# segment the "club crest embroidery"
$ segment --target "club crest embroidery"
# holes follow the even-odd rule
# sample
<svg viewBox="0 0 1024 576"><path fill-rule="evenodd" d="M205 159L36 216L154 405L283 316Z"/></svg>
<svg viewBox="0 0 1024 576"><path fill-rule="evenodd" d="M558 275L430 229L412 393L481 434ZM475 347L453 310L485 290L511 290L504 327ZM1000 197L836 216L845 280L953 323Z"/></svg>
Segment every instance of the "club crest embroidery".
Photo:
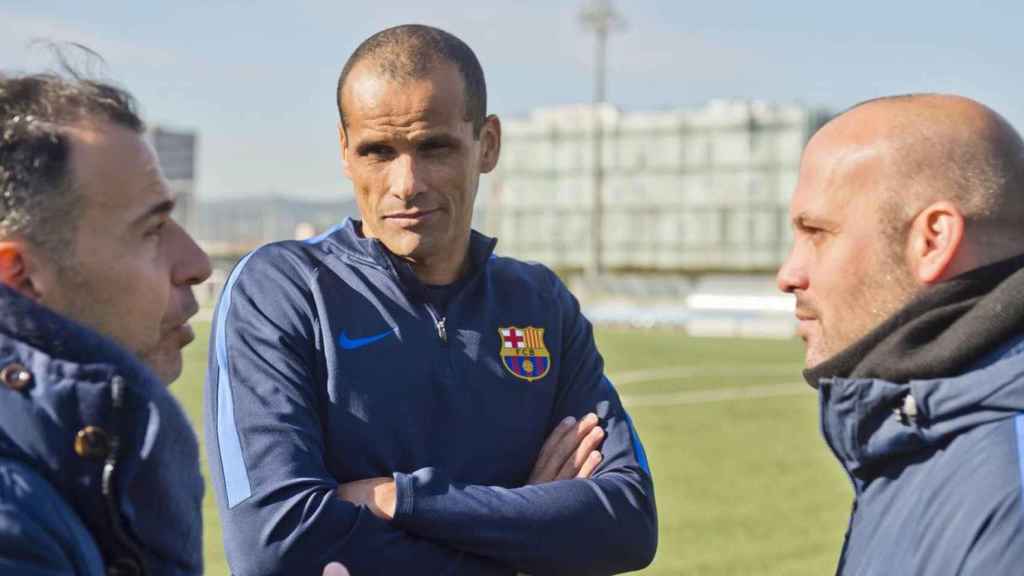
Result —
<svg viewBox="0 0 1024 576"><path fill-rule="evenodd" d="M543 339L544 329L533 327L502 327L498 329L501 341L500 356L505 368L512 374L517 377L531 382L542 378L547 374L550 367L550 356Z"/></svg>

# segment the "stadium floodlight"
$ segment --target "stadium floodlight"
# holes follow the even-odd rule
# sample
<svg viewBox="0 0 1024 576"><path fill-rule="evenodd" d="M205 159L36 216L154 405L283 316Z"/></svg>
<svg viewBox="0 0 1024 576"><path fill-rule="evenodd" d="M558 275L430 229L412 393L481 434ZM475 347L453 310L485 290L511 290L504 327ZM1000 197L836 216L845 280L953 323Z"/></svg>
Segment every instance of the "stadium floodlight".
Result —
<svg viewBox="0 0 1024 576"><path fill-rule="evenodd" d="M594 32L595 36L593 110L593 170L592 175L593 181L591 221L591 251L586 272L592 278L598 277L603 270L603 179L603 128L601 114L601 106L606 100L606 66L607 38L610 32L623 29L625 25L624 19L614 8L609 0L590 0L583 8L580 15L584 27Z"/></svg>

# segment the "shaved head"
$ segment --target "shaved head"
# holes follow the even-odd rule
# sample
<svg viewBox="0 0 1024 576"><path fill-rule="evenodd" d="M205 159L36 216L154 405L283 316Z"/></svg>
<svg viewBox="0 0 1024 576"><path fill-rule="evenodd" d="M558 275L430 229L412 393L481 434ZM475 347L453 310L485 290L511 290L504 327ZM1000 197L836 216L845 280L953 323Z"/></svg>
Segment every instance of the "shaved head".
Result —
<svg viewBox="0 0 1024 576"><path fill-rule="evenodd" d="M827 124L814 138L842 139L851 149L859 148L863 156L874 156L879 165L880 215L892 240L898 239L916 213L931 202L947 200L956 204L972 229L970 241L976 242L1019 245L1024 214L1024 143L1014 128L999 114L975 100L953 95L921 94L884 97L860 103Z"/></svg>
<svg viewBox="0 0 1024 576"><path fill-rule="evenodd" d="M404 25L386 29L371 36L358 46L344 66L337 84L337 103L342 128L347 130L346 115L346 92L347 80L356 67L365 67L386 80L401 83L424 79L434 70L447 64L455 65L463 81L464 105L464 118L473 123L474 134L478 134L485 121L487 104L486 85L482 68L475 54L463 41L448 32L432 27L421 25Z"/></svg>
<svg viewBox="0 0 1024 576"><path fill-rule="evenodd" d="M842 350L880 324L927 287L984 265L1024 253L1024 145L1016 131L998 114L978 102L958 96L923 94L882 98L858 104L827 123L810 140L802 157L798 182L790 207L795 243L776 277L781 290L795 295L799 334L807 343L806 366L814 366Z"/></svg>

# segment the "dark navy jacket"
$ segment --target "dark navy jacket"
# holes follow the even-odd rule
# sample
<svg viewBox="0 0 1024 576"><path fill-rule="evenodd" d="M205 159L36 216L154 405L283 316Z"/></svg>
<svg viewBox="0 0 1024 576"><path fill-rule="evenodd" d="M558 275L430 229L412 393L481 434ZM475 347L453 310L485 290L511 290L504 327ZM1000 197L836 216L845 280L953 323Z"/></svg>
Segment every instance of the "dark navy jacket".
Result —
<svg viewBox="0 0 1024 576"><path fill-rule="evenodd" d="M1024 337L1013 338L977 367L959 376L910 381L909 385L864 378L831 378L820 381L821 414L824 436L853 481L856 501L838 571L843 576L895 574L903 576L987 575L995 576L1024 574L1024 355ZM913 414L893 412L908 396L913 399Z"/></svg>
<svg viewBox="0 0 1024 576"><path fill-rule="evenodd" d="M181 408L153 374L108 340L57 315L0 285L0 575L69 575L136 574L177 575L202 574L201 509L203 485L199 470L197 440Z"/></svg>
<svg viewBox="0 0 1024 576"><path fill-rule="evenodd" d="M348 221L313 241L273 243L245 257L231 274L216 312L206 399L207 449L222 518L228 559L236 575L315 574L329 560L343 560L354 574L607 574L638 569L652 561L657 533L652 481L641 445L611 383L603 376L603 363L577 302L551 270L491 255L495 242L474 232L470 247L471 273L445 311L433 309L408 265L395 263L378 241L360 237L357 222ZM524 487L544 440L561 418L597 412L606 431L602 463L592 478ZM390 524L334 495L338 483L393 474L398 486L396 519ZM501 348L519 344L523 336L536 350L531 361L503 362Z"/></svg>

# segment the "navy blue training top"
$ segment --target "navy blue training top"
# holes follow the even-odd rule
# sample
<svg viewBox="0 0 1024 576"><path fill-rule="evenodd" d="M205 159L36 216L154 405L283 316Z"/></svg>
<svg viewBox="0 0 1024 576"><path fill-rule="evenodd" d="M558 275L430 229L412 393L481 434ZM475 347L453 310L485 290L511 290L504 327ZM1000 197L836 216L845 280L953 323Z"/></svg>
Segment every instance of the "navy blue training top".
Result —
<svg viewBox="0 0 1024 576"><path fill-rule="evenodd" d="M641 445L612 385L605 376L590 326L573 297L553 272L541 265L492 256L495 241L474 232L470 244L471 271L451 297L445 313L435 308L409 266L391 259L380 242L360 236L358 222L349 220L318 239L270 244L245 257L232 272L216 310L205 401L206 443L229 563L235 575L318 573L328 561L343 561L354 574L609 574L638 569L652 561L658 537L652 480ZM606 432L602 463L591 478L525 486L543 442L560 420L596 411ZM398 486L395 520L387 522L335 495L338 483L393 474Z"/></svg>

